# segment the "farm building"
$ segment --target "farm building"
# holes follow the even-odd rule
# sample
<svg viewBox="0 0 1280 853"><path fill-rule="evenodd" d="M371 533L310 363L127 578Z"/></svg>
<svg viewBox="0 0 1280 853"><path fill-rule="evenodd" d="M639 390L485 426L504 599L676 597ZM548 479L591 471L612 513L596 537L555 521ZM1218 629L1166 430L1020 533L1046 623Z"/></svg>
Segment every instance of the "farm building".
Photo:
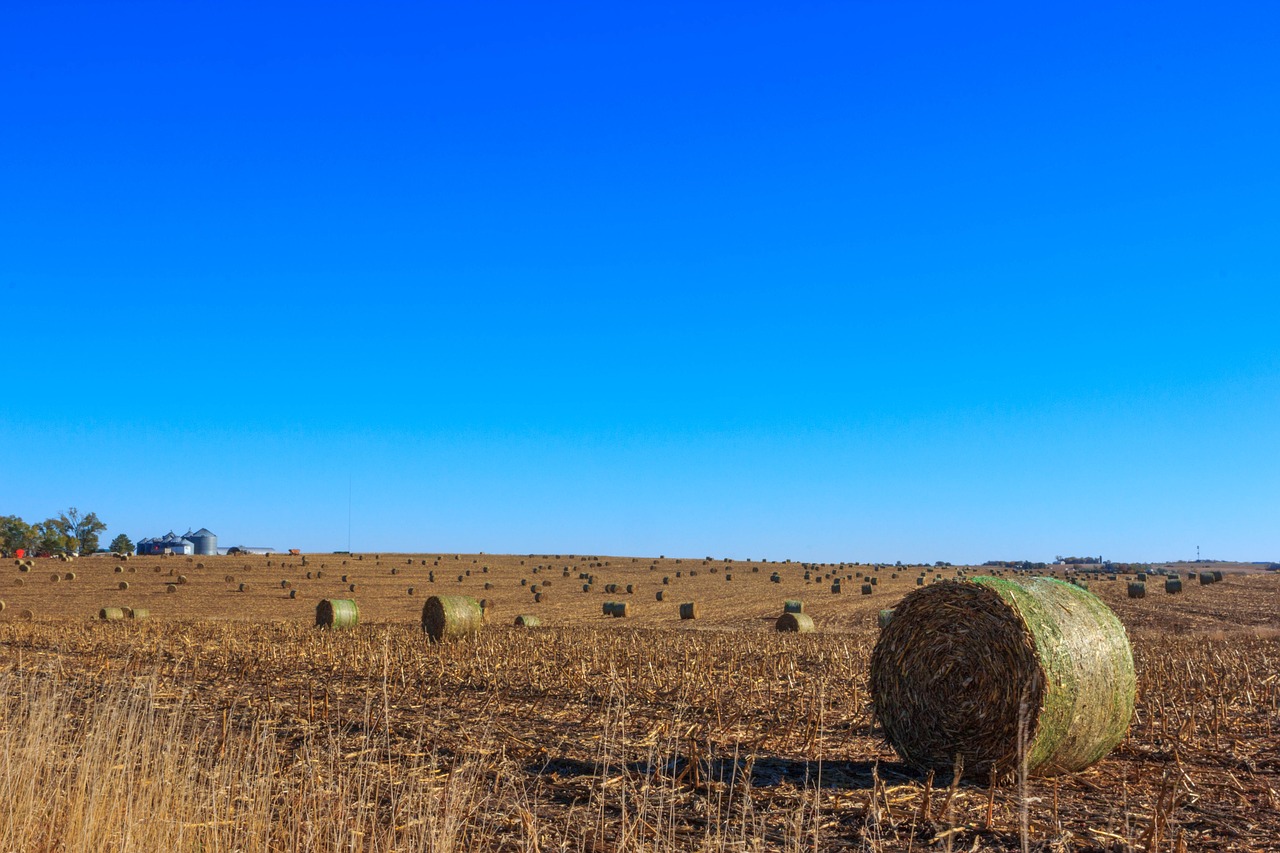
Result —
<svg viewBox="0 0 1280 853"><path fill-rule="evenodd" d="M141 539L136 546L137 553L141 555L157 555L167 553L178 555L214 555L218 554L216 536L205 527L194 533L190 531L180 537L171 531L163 537Z"/></svg>

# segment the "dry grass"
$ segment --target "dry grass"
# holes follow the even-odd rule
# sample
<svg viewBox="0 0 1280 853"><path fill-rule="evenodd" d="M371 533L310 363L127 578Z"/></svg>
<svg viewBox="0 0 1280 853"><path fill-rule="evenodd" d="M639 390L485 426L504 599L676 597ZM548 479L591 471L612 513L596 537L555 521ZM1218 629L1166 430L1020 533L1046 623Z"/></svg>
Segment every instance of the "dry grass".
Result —
<svg viewBox="0 0 1280 853"><path fill-rule="evenodd" d="M578 592L576 559L463 557L459 561L385 554L381 562L310 555L308 570L326 562L325 581L307 583L298 564L266 568L239 558L211 558L173 595L143 557L133 590L115 591L110 560L81 559L75 585L27 585L9 604L41 614L35 623L0 617L3 764L0 769L0 850L568 850L1017 850L1046 850L1273 850L1280 830L1280 646L1276 608L1280 577L1229 577L1221 584L1129 601L1122 582L1093 584L1131 629L1139 681L1138 706L1130 736L1092 770L1054 780L1002 780L993 788L920 775L901 764L874 728L865 683L878 610L914 587L914 572L881 581L874 596L831 596L826 580L805 586L801 566L733 564L733 584L701 561L665 562L593 559L596 585L634 583L633 617L620 621L600 615L604 592ZM534 632L492 623L478 635L443 645L427 642L407 582L433 592L473 591L455 580L468 567L473 586L489 581L503 612L536 614L548 627ZM312 629L316 599L339 592L343 572L360 582L361 628L336 634ZM797 636L772 632L784 598L804 598L822 633ZM665 573L680 593L714 605L702 620L680 622L676 603L654 600ZM102 604L150 608L149 622L91 623ZM541 606L518 580L553 562L535 578L554 582ZM239 594L221 580L228 571L268 579ZM281 576L303 588L296 602L283 597ZM83 589L93 600L92 610L75 600Z"/></svg>

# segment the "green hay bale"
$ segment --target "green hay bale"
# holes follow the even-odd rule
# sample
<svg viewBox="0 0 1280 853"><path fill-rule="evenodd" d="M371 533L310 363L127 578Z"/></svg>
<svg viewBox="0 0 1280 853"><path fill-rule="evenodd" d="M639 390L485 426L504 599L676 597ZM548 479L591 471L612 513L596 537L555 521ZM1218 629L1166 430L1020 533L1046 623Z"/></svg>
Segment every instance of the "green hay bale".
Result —
<svg viewBox="0 0 1280 853"><path fill-rule="evenodd" d="M1173 594L1181 593L1183 588L1182 581L1175 578L1168 578L1165 582L1165 589L1166 593Z"/></svg>
<svg viewBox="0 0 1280 853"><path fill-rule="evenodd" d="M1111 610L1093 594L1065 582L1043 577L1015 581L977 576L967 581L942 581L905 597L880 635L871 658L871 693L876 713L890 743L906 762L921 768L950 769L959 754L966 770L980 775L1017 769L1020 719L1026 730L1026 765L1031 774L1044 775L1081 770L1105 756L1124 736L1133 713L1136 688L1132 653L1124 628Z"/></svg>
<svg viewBox="0 0 1280 853"><path fill-rule="evenodd" d="M356 601L352 599L326 599L319 602L316 609L316 626L338 630L356 628L359 622L359 609Z"/></svg>
<svg viewBox="0 0 1280 853"><path fill-rule="evenodd" d="M541 619L535 615L529 614L522 614L515 617L514 625L518 627L541 627Z"/></svg>
<svg viewBox="0 0 1280 853"><path fill-rule="evenodd" d="M861 595L869 595L873 594L873 588L870 583L866 583L861 586Z"/></svg>
<svg viewBox="0 0 1280 853"><path fill-rule="evenodd" d="M480 602L471 596L449 595L447 596L430 596L425 603L422 612L422 627L433 642L438 642L466 637L479 631L483 626L485 615Z"/></svg>
<svg viewBox="0 0 1280 853"><path fill-rule="evenodd" d="M784 600L784 613L804 613L804 605L802 600Z"/></svg>
<svg viewBox="0 0 1280 853"><path fill-rule="evenodd" d="M814 622L808 614L784 612L775 623L775 628L778 632L811 633L815 630Z"/></svg>
<svg viewBox="0 0 1280 853"><path fill-rule="evenodd" d="M1145 598L1146 594L1146 589L1145 582L1129 582L1127 586L1127 594L1130 599L1134 599Z"/></svg>
<svg viewBox="0 0 1280 853"><path fill-rule="evenodd" d="M117 607L105 607L100 609L98 616L101 621L120 621L125 619L125 613L123 608Z"/></svg>
<svg viewBox="0 0 1280 853"><path fill-rule="evenodd" d="M681 620L692 620L700 618L701 614L701 605L697 602L687 602L679 604L679 615Z"/></svg>
<svg viewBox="0 0 1280 853"><path fill-rule="evenodd" d="M1201 572L1199 575L1199 581L1200 585L1209 585L1215 582L1212 572Z"/></svg>
<svg viewBox="0 0 1280 853"><path fill-rule="evenodd" d="M630 614L630 608L628 602L603 602L602 609L602 614L615 618L627 618Z"/></svg>

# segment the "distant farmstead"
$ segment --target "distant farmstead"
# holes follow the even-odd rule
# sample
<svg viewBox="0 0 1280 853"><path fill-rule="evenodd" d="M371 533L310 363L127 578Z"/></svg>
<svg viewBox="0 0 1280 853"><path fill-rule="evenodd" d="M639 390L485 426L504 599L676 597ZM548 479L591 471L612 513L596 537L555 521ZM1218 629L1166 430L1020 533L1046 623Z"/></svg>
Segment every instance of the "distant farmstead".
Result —
<svg viewBox="0 0 1280 853"><path fill-rule="evenodd" d="M136 546L137 553L141 555L164 555L162 554L211 556L217 554L217 539L215 534L204 527L195 532L190 531L180 536L171 531L163 537L141 539Z"/></svg>

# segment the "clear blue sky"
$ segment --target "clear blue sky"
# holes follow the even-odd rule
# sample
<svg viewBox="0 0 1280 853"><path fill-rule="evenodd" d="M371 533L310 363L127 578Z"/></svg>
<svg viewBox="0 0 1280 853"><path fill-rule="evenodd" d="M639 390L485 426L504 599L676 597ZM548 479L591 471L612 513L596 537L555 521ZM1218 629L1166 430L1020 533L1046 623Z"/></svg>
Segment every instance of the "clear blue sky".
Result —
<svg viewBox="0 0 1280 853"><path fill-rule="evenodd" d="M833 560L975 561L1092 553L1123 560L1205 556L1280 560L1280 6L1268 3L671 3L50 3L4 3L0 26L0 298L7 380L0 404L0 511L39 520L74 504L134 538L207 525L221 542L338 550L354 549L695 555Z"/></svg>

